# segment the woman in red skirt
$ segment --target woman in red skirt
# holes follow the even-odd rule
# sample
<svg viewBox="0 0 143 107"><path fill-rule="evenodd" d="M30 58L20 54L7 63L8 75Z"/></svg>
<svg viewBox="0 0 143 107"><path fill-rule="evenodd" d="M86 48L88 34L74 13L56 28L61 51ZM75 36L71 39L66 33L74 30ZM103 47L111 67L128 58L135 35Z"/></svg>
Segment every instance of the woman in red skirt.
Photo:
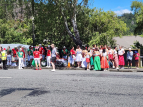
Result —
<svg viewBox="0 0 143 107"><path fill-rule="evenodd" d="M124 60L124 56L125 52L123 48L123 47L120 46L120 50L118 52L119 61L120 69L124 69L125 61Z"/></svg>
<svg viewBox="0 0 143 107"><path fill-rule="evenodd" d="M101 67L104 71L108 71L107 70L109 67L108 62L106 57L107 55L107 53L105 49L103 49L103 53L100 55L102 56L101 61Z"/></svg>

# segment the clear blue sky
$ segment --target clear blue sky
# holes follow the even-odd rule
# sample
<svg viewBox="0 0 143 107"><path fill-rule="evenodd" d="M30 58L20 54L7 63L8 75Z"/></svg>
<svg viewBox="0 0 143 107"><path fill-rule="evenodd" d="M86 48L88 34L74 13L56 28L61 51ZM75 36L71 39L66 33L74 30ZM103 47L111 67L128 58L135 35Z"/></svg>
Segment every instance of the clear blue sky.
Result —
<svg viewBox="0 0 143 107"><path fill-rule="evenodd" d="M127 13L131 12L131 8L130 7L133 0L89 0L89 6L90 8L94 8L95 7L99 9L100 8L101 8L105 11L109 11L110 10L115 12L116 13L118 14L116 15L121 15L123 13ZM143 0L136 0L139 1L143 1Z"/></svg>

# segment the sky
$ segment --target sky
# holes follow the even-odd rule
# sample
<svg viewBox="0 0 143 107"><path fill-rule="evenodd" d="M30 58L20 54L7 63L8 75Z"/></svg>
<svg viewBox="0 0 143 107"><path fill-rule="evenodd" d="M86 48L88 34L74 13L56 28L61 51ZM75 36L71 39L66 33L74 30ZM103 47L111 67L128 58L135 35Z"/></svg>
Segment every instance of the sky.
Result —
<svg viewBox="0 0 143 107"><path fill-rule="evenodd" d="M131 13L132 12L130 7L132 3L133 0L90 0L89 3L89 7L92 8L96 7L98 9L102 8L104 11L113 11L119 16L123 14L124 13ZM143 1L143 0L136 0L139 1Z"/></svg>

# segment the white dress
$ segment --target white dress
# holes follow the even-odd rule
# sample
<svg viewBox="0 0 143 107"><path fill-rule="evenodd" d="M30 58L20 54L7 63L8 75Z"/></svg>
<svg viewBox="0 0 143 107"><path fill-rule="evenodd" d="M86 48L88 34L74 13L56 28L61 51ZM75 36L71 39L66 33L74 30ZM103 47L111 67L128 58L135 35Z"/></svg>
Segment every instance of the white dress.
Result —
<svg viewBox="0 0 143 107"><path fill-rule="evenodd" d="M77 62L81 62L82 60L82 51L77 51L76 56L76 60Z"/></svg>

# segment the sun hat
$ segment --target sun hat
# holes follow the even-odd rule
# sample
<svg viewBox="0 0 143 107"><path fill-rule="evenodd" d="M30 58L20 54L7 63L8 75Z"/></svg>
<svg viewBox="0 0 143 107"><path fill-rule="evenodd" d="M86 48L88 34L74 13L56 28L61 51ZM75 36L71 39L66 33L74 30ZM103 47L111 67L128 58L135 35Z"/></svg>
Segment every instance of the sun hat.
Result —
<svg viewBox="0 0 143 107"><path fill-rule="evenodd" d="M6 48L2 49L5 50L6 50Z"/></svg>
<svg viewBox="0 0 143 107"><path fill-rule="evenodd" d="M131 50L131 48L128 49Z"/></svg>

